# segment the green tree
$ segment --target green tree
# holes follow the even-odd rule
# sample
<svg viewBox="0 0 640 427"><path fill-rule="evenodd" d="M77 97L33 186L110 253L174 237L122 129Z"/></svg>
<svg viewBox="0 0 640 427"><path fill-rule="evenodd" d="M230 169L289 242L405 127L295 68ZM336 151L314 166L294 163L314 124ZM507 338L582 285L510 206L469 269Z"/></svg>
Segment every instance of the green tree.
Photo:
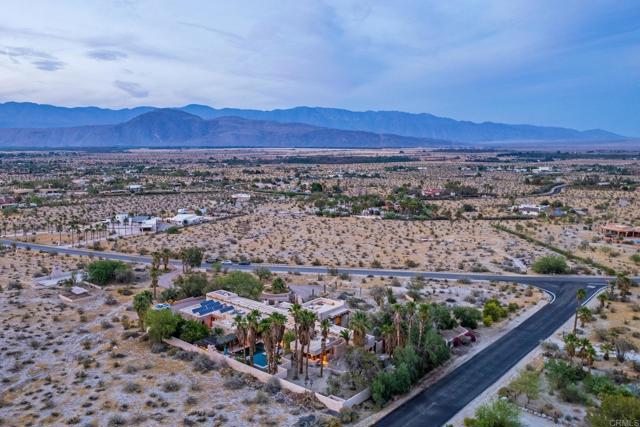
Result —
<svg viewBox="0 0 640 427"><path fill-rule="evenodd" d="M197 247L192 247L188 248L185 248L180 251L180 258L182 262L183 266L183 271L188 272L194 268L199 267L202 263L204 253L202 249Z"/></svg>
<svg viewBox="0 0 640 427"><path fill-rule="evenodd" d="M509 387L518 395L525 395L527 399L527 405L531 399L536 399L540 396L541 382L540 373L536 371L522 370L517 378L510 383Z"/></svg>
<svg viewBox="0 0 640 427"><path fill-rule="evenodd" d="M520 413L517 407L511 403L505 400L493 400L493 401L482 405L477 408L475 412L475 417L471 419L467 418L464 422L466 427L521 427Z"/></svg>
<svg viewBox="0 0 640 427"><path fill-rule="evenodd" d="M147 312L152 304L152 295L147 289L135 295L133 301L133 307L136 312L138 316L140 329L144 331L144 319Z"/></svg>
<svg viewBox="0 0 640 427"><path fill-rule="evenodd" d="M453 308L453 314L460 323L460 325L466 328L475 329L478 327L478 323L482 320L482 313L477 309L473 307L464 307L458 306Z"/></svg>
<svg viewBox="0 0 640 427"><path fill-rule="evenodd" d="M284 293L288 291L288 287L282 278L278 277L276 277L272 282L271 287L273 292L277 294L280 293Z"/></svg>
<svg viewBox="0 0 640 427"><path fill-rule="evenodd" d="M587 416L587 419L592 427L608 427L616 425L623 426L635 426L640 425L640 399L636 397L615 395L606 395L602 400L600 407L590 409Z"/></svg>
<svg viewBox="0 0 640 427"><path fill-rule="evenodd" d="M110 260L96 260L86 266L89 281L100 286L104 286L116 280L116 276L118 272L123 273L132 270L126 264L120 261Z"/></svg>
<svg viewBox="0 0 640 427"><path fill-rule="evenodd" d="M224 289L235 293L240 296L258 300L263 292L263 285L255 276L250 273L238 271L233 271L225 275L218 276L213 280L213 289Z"/></svg>
<svg viewBox="0 0 640 427"><path fill-rule="evenodd" d="M184 341L191 343L198 341L207 337L211 334L211 329L205 325L197 321L191 320L185 320L181 325L179 333L179 338Z"/></svg>
<svg viewBox="0 0 640 427"><path fill-rule="evenodd" d="M165 339L173 336L177 332L182 319L180 316L174 314L169 310L149 310L145 317L145 323L148 329L149 337L152 342L161 342Z"/></svg>
<svg viewBox="0 0 640 427"><path fill-rule="evenodd" d="M569 272L569 268L564 257L560 256L551 255L547 255L542 257L535 261L532 267L533 271L540 274L565 274Z"/></svg>

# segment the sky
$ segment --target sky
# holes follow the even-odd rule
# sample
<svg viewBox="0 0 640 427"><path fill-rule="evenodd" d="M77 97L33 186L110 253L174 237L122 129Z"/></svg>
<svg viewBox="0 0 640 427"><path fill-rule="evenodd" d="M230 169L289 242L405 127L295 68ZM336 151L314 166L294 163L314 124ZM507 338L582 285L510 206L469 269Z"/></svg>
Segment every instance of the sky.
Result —
<svg viewBox="0 0 640 427"><path fill-rule="evenodd" d="M604 1L592 0L441 0L351 1L347 0L167 1L3 0L0 16L0 102L23 101L69 106L130 107L144 105L167 107L195 103L213 106L263 109L286 108L302 105L365 110L394 110L429 113L461 120L538 124L586 129L600 128L628 136L640 136L640 1Z"/></svg>

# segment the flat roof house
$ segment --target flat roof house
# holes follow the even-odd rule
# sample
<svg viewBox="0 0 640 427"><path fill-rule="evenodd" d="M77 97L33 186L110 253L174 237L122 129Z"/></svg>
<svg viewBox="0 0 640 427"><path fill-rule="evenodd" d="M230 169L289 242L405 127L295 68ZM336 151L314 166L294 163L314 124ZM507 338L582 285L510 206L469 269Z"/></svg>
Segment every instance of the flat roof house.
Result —
<svg viewBox="0 0 640 427"><path fill-rule="evenodd" d="M186 226L196 224L198 224L202 222L203 217L198 215L192 214L178 214L172 217L170 221L174 224L180 226Z"/></svg>

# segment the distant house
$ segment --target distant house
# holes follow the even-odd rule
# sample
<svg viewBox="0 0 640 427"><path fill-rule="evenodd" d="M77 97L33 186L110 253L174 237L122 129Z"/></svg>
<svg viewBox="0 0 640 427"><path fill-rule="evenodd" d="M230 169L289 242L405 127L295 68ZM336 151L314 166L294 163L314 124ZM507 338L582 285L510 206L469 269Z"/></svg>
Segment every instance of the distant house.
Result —
<svg viewBox="0 0 640 427"><path fill-rule="evenodd" d="M11 207L17 206L17 202L16 201L13 197L7 196L0 196L0 208Z"/></svg>
<svg viewBox="0 0 640 427"><path fill-rule="evenodd" d="M640 237L640 227L634 227L621 224L607 224L599 227L599 231L604 234L608 236L614 236L619 238L624 237Z"/></svg>
<svg viewBox="0 0 640 427"><path fill-rule="evenodd" d="M172 217L170 221L174 224L180 226L185 226L197 224L202 223L203 217L198 215L192 214L178 214Z"/></svg>
<svg viewBox="0 0 640 427"><path fill-rule="evenodd" d="M127 185L126 189L133 193L139 193L143 191L144 189L145 188L141 185L137 184Z"/></svg>
<svg viewBox="0 0 640 427"><path fill-rule="evenodd" d="M236 193L231 196L236 202L237 203L241 203L249 201L251 198L251 196L249 194L245 193Z"/></svg>
<svg viewBox="0 0 640 427"><path fill-rule="evenodd" d="M438 197L444 194L445 190L437 188L428 188L422 190L422 195L425 197Z"/></svg>
<svg viewBox="0 0 640 427"><path fill-rule="evenodd" d="M525 216L537 216L547 211L548 206L542 205L532 205L522 204L524 205L512 206L511 210Z"/></svg>

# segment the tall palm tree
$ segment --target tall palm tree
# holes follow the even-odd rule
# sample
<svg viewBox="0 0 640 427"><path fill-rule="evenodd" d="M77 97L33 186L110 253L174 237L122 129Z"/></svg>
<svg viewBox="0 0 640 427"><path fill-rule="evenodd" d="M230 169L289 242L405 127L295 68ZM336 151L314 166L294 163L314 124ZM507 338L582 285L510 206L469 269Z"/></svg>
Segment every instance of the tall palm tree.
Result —
<svg viewBox="0 0 640 427"><path fill-rule="evenodd" d="M157 300L157 292L159 273L158 267L154 264L151 267L150 273L151 281L151 286L153 290L153 298Z"/></svg>
<svg viewBox="0 0 640 427"><path fill-rule="evenodd" d="M168 265L170 258L172 254L171 250L165 247L161 249L160 253L162 258L163 266L164 270L168 272Z"/></svg>
<svg viewBox="0 0 640 427"><path fill-rule="evenodd" d="M576 352L576 347L578 346L579 342L578 338L573 334L571 333L565 336L563 340L564 340L565 346L565 350L570 358L571 363L572 362Z"/></svg>
<svg viewBox="0 0 640 427"><path fill-rule="evenodd" d="M238 342L242 345L243 349L243 361L246 362L247 352L247 332L248 326L246 318L239 314L234 317L235 332Z"/></svg>
<svg viewBox="0 0 640 427"><path fill-rule="evenodd" d="M258 336L258 325L260 321L261 313L257 310L252 310L247 316L248 331L249 349L249 362L250 366L253 366L253 359L255 351L255 348Z"/></svg>
<svg viewBox="0 0 640 427"><path fill-rule="evenodd" d="M275 344L271 336L271 320L268 316L267 318L261 319L257 326L257 335L261 337L263 342L267 357L267 369L268 373L271 373L271 369L274 356L274 350Z"/></svg>
<svg viewBox="0 0 640 427"><path fill-rule="evenodd" d="M419 329L418 346L420 346L423 338L424 332L425 327L430 318L430 306L424 303L419 305L418 310L419 325Z"/></svg>
<svg viewBox="0 0 640 427"><path fill-rule="evenodd" d="M287 320L286 316L280 313L274 312L269 316L270 326L269 337L273 344L272 356L270 360L272 366L269 369L271 373L275 374L277 370L278 349L283 338L285 332L285 328Z"/></svg>
<svg viewBox="0 0 640 427"><path fill-rule="evenodd" d="M589 368L589 372L591 372L591 369L595 360L596 354L596 352L593 346L589 345L586 350L585 353L585 357L587 364Z"/></svg>
<svg viewBox="0 0 640 427"><path fill-rule="evenodd" d="M390 323L386 323L381 326L380 331L381 335L383 339L383 345L385 353L391 355L393 350L394 334L395 330L393 325Z"/></svg>
<svg viewBox="0 0 640 427"><path fill-rule="evenodd" d="M328 319L323 319L320 323L322 339L321 340L321 356L320 373L320 377L323 377L323 370L324 362L326 347L326 342L328 337L329 331L331 324Z"/></svg>
<svg viewBox="0 0 640 427"><path fill-rule="evenodd" d="M409 301L406 305L405 307L408 319L408 332L409 340L413 339L412 338L412 333L413 327L414 317L416 310L416 303L413 301Z"/></svg>
<svg viewBox="0 0 640 427"><path fill-rule="evenodd" d="M300 320L301 305L297 303L293 303L289 310L293 316L294 322L294 331L295 337L294 346L294 350L292 358L292 364L294 375L294 379L298 379L298 346L300 334L299 326Z"/></svg>
<svg viewBox="0 0 640 427"><path fill-rule="evenodd" d="M370 326L370 321L368 316L365 312L361 311L356 311L350 321L349 324L353 332L353 342L354 346L358 346L362 347L365 343L366 332Z"/></svg>
<svg viewBox="0 0 640 427"><path fill-rule="evenodd" d="M149 291L145 290L135 295L133 302L133 307L138 315L140 329L144 331L144 317L146 313L151 306L152 302L152 297Z"/></svg>
<svg viewBox="0 0 640 427"><path fill-rule="evenodd" d="M304 331L303 335L305 342L307 346L306 356L305 371L305 380L309 379L308 373L309 361L310 345L315 328L316 315L317 314L309 310L303 310L301 318L301 325Z"/></svg>
<svg viewBox="0 0 640 427"><path fill-rule="evenodd" d="M582 302L586 297L586 291L584 288L580 288L579 290L578 288L576 295L577 303L575 316L574 321L573 334L575 335L577 330L578 312Z"/></svg>
<svg viewBox="0 0 640 427"><path fill-rule="evenodd" d="M393 307L394 314L393 321L396 332L396 340L395 347L400 347L402 344L402 325L404 320L403 317L403 305L396 303Z"/></svg>

